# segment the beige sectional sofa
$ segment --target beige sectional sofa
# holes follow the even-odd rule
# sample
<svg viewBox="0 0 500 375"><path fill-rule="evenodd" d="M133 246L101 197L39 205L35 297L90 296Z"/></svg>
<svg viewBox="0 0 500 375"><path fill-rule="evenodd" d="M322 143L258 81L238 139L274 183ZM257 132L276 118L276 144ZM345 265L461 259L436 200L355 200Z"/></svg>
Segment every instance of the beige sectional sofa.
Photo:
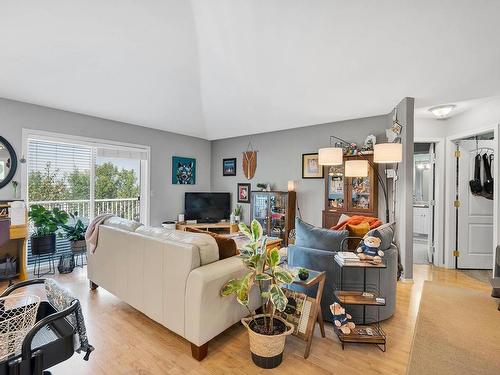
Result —
<svg viewBox="0 0 500 375"><path fill-rule="evenodd" d="M218 292L227 280L245 274L245 268L238 256L219 260L218 249L215 241L210 235L149 227L113 216L107 220L99 227L99 241L94 253L88 253L88 277L93 288L100 286L162 325L191 342L192 356L200 360L206 356L209 341L248 314L248 310L237 303L233 297L221 297ZM259 297L255 293L250 300L250 309L254 310L259 307Z"/></svg>

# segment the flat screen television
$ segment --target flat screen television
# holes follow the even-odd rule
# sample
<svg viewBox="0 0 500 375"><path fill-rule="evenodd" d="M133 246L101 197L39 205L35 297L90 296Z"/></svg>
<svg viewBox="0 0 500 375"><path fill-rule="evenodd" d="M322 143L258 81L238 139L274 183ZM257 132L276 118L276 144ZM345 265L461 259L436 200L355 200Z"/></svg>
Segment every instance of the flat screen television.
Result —
<svg viewBox="0 0 500 375"><path fill-rule="evenodd" d="M229 218L231 210L230 205L230 193L217 193L195 192L185 192L185 220L196 220L199 222L218 222Z"/></svg>

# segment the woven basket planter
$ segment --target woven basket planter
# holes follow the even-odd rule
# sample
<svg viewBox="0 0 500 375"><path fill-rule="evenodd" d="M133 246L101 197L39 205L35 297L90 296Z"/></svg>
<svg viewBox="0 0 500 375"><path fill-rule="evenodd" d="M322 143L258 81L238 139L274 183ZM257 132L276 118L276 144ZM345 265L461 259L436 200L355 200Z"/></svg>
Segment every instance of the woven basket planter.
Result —
<svg viewBox="0 0 500 375"><path fill-rule="evenodd" d="M255 332L250 328L250 324L253 319L252 317L244 318L241 320L242 324L246 327L249 334L250 349L253 361L259 367L267 369L274 368L280 365L282 361L282 357L285 345L286 337L292 334L294 330L294 326L279 317L275 316L274 321L280 321L285 325L286 329L283 333L276 335L265 335ZM269 315L260 314L253 317L256 319L263 317L270 318Z"/></svg>
<svg viewBox="0 0 500 375"><path fill-rule="evenodd" d="M86 241L84 240L79 240L77 241L71 241L70 243L71 249L73 253L81 253L86 251Z"/></svg>

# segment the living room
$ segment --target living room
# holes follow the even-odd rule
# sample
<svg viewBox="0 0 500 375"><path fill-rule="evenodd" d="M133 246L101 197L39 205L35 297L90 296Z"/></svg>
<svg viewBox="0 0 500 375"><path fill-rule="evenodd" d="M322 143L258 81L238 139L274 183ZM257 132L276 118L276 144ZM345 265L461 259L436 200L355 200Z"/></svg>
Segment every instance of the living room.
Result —
<svg viewBox="0 0 500 375"><path fill-rule="evenodd" d="M2 352L9 342L8 333L0 333L0 373L106 374L137 373L367 373L389 374L498 373L498 321L499 273L499 204L494 156L498 148L500 114L498 53L492 46L497 34L495 15L500 10L496 3L473 4L444 1L422 4L391 2L385 4L329 2L316 3L168 2L69 4L56 0L44 4L8 2L0 5L0 84L0 273L3 304L18 303L33 318L9 353ZM43 327L60 338L44 346L21 345ZM80 339L80 346L54 350L64 339ZM0 325L11 319L10 310L1 309ZM425 144L428 160L421 156L417 144ZM463 325L464 314L475 320ZM58 309L59 294L67 298Z"/></svg>

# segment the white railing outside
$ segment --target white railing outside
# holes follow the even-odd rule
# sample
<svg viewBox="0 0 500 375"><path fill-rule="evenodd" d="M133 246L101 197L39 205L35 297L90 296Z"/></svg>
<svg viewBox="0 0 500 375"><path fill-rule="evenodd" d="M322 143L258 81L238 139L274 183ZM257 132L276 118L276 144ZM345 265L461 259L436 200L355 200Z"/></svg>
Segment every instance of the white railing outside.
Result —
<svg viewBox="0 0 500 375"><path fill-rule="evenodd" d="M77 212L79 217L90 219L102 213L112 213L123 218L131 220L140 221L140 202L138 198L119 198L115 199L95 199L95 211L94 215L91 215L90 208L90 200L69 200L47 201L30 201L29 206L37 204L49 209L56 207L69 213L73 213Z"/></svg>

